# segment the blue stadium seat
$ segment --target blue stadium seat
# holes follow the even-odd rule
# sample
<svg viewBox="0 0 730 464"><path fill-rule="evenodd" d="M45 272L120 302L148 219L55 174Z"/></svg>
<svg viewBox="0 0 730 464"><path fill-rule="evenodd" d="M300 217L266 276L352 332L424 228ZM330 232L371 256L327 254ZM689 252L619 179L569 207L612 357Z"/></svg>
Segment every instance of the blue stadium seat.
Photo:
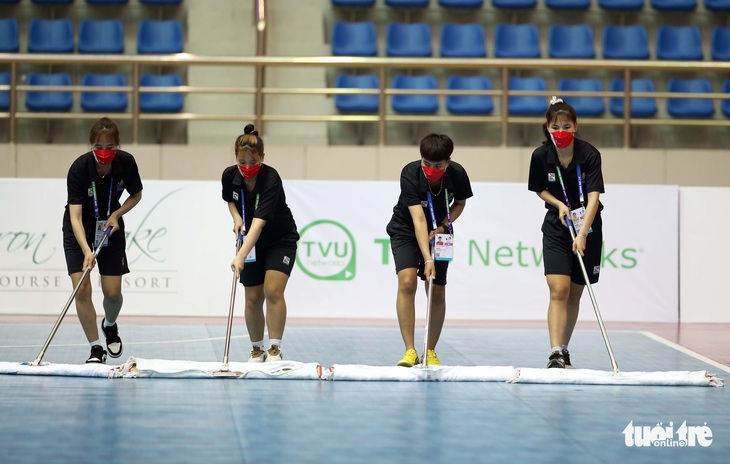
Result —
<svg viewBox="0 0 730 464"><path fill-rule="evenodd" d="M137 52L141 54L164 54L181 53L183 50L183 35L181 22L177 20L140 20L138 26Z"/></svg>
<svg viewBox="0 0 730 464"><path fill-rule="evenodd" d="M651 0L651 7L657 10L670 11L691 11L696 9L697 5L696 0Z"/></svg>
<svg viewBox="0 0 730 464"><path fill-rule="evenodd" d="M637 11L643 9L644 5L644 0L599 0L598 3L600 8L606 10L633 11Z"/></svg>
<svg viewBox="0 0 730 464"><path fill-rule="evenodd" d="M19 51L19 28L17 20L14 18L0 18L0 53L14 53Z"/></svg>
<svg viewBox="0 0 730 464"><path fill-rule="evenodd" d="M657 42L656 46L657 54L657 59L664 60L702 60L703 56L700 29L696 26L658 26L657 33Z"/></svg>
<svg viewBox="0 0 730 464"><path fill-rule="evenodd" d="M721 108L722 112L726 117L730 117L730 99L723 99L721 102ZM730 94L730 79L724 81L722 85L722 92L726 94Z"/></svg>
<svg viewBox="0 0 730 464"><path fill-rule="evenodd" d="M483 6L484 0L439 0L439 6L446 8L480 8Z"/></svg>
<svg viewBox="0 0 730 464"><path fill-rule="evenodd" d="M95 112L121 112L126 110L127 106L127 94L123 92L82 92L80 102L81 107L84 111ZM87 86L127 86L126 79L123 74L102 74L86 73L82 79L82 85Z"/></svg>
<svg viewBox="0 0 730 464"><path fill-rule="evenodd" d="M548 108L546 96L508 96L508 103L509 115L528 116L544 115ZM547 85L545 79L541 77L527 77L523 78L517 77L509 77L509 90L520 90L543 91L547 90Z"/></svg>
<svg viewBox="0 0 730 464"><path fill-rule="evenodd" d="M385 5L392 7L404 7L408 8L421 7L427 7L430 0L385 0Z"/></svg>
<svg viewBox="0 0 730 464"><path fill-rule="evenodd" d="M603 55L605 59L649 59L649 54L647 32L646 28L642 25L633 25L629 26L605 26L603 30Z"/></svg>
<svg viewBox="0 0 730 464"><path fill-rule="evenodd" d="M111 5L115 4L117 5L122 4L126 4L130 1L128 0L86 0L86 3L90 4L107 5Z"/></svg>
<svg viewBox="0 0 730 464"><path fill-rule="evenodd" d="M589 8L590 4L590 0L545 0L547 8L560 10L561 9L580 10L584 10Z"/></svg>
<svg viewBox="0 0 730 464"><path fill-rule="evenodd" d="M0 111L8 111L10 103L10 91L0 91ZM0 85L10 85L10 72L2 72L0 75Z"/></svg>
<svg viewBox="0 0 730 464"><path fill-rule="evenodd" d="M718 12L719 11L725 12L730 11L730 0L704 0L704 5L707 10L714 11Z"/></svg>
<svg viewBox="0 0 730 464"><path fill-rule="evenodd" d="M84 19L79 24L78 53L101 54L118 54L124 52L124 37L123 24L121 20L114 19L110 20L92 20Z"/></svg>
<svg viewBox="0 0 730 464"><path fill-rule="evenodd" d="M630 117L652 117L656 115L657 111L656 99L652 97L633 97L630 102ZM653 81L641 78L643 79L633 79L631 82L631 92L655 92ZM614 116L623 117L624 113L623 105L624 101L622 97L611 97L609 103L610 111ZM620 78L610 80L610 91L624 91L624 80Z"/></svg>
<svg viewBox="0 0 730 464"><path fill-rule="evenodd" d="M145 92L140 94L140 109L142 112L155 113L171 113L180 112L183 107L183 95L180 93L149 93ZM183 85L181 76L174 74L158 75L142 74L140 77L140 87L156 87L179 86Z"/></svg>
<svg viewBox="0 0 730 464"><path fill-rule="evenodd" d="M150 5L178 5L182 3L182 0L139 0L140 3Z"/></svg>
<svg viewBox="0 0 730 464"><path fill-rule="evenodd" d="M73 3L74 0L32 0L32 3L41 4L69 4Z"/></svg>
<svg viewBox="0 0 730 464"><path fill-rule="evenodd" d="M536 58L541 57L539 41L539 34L537 25L529 23L530 24L498 24L495 29L495 56L501 58Z"/></svg>
<svg viewBox="0 0 730 464"><path fill-rule="evenodd" d="M395 22L388 24L386 38L386 52L387 56L396 57L426 57L432 55L431 38L430 26L426 23L401 23Z"/></svg>
<svg viewBox="0 0 730 464"><path fill-rule="evenodd" d="M475 96L463 95L450 95L446 97L446 105L447 109L450 113L464 115L483 115L491 113L493 109L493 103L492 96L483 96L479 95ZM482 76L474 76L470 77L458 76L450 76L447 81L447 88L453 90L489 90L493 88L489 78Z"/></svg>
<svg viewBox="0 0 730 464"><path fill-rule="evenodd" d="M500 9L535 9L537 4L537 0L492 0L492 4L495 8Z"/></svg>
<svg viewBox="0 0 730 464"><path fill-rule="evenodd" d="M28 91L26 94L26 107L32 111L62 112L69 111L73 104L72 92L60 91ZM71 86L72 82L70 74L66 73L54 73L50 74L36 73L28 74L26 83L30 86L36 85L41 86Z"/></svg>
<svg viewBox="0 0 730 464"><path fill-rule="evenodd" d="M333 24L332 37L332 54L336 56L377 56L377 32L375 22L351 22L337 21Z"/></svg>
<svg viewBox="0 0 730 464"><path fill-rule="evenodd" d="M340 94L335 96L335 106L338 111L349 113L373 113L378 111L379 107L379 95L348 95ZM373 74L359 75L341 74L337 76L335 87L340 88L375 89L379 89L379 79L377 75Z"/></svg>
<svg viewBox="0 0 730 464"><path fill-rule="evenodd" d="M715 27L712 31L711 54L713 60L720 61L730 61L730 27Z"/></svg>
<svg viewBox="0 0 730 464"><path fill-rule="evenodd" d="M393 95L392 100L392 106L394 111L401 113L428 114L436 113L438 110L438 99L436 95ZM393 89L420 89L435 90L437 87L437 81L435 77L430 75L412 76L400 75L396 75L393 80Z"/></svg>
<svg viewBox="0 0 730 464"><path fill-rule="evenodd" d="M667 98L667 111L672 117L683 118L710 118L714 113L713 99L686 98ZM688 92L695 93L712 93L712 87L710 81L706 79L670 79L667 84L667 92L682 93Z"/></svg>
<svg viewBox="0 0 730 464"><path fill-rule="evenodd" d="M595 57L593 31L592 27L586 24L581 24L577 25L554 25L549 28L549 56L552 58L567 58L586 59Z"/></svg>
<svg viewBox="0 0 730 464"><path fill-rule="evenodd" d="M371 7L375 5L375 0L332 0L333 6L342 7Z"/></svg>
<svg viewBox="0 0 730 464"><path fill-rule="evenodd" d="M21 1L19 0L0 0L0 4L13 4L18 3Z"/></svg>
<svg viewBox="0 0 730 464"><path fill-rule="evenodd" d="M604 99L600 97L564 96L564 101L569 104L575 109L578 116L580 117L601 116L605 112ZM586 91L599 92L604 90L601 81L596 78L579 79L571 78L564 78L559 80L558 85L558 93L569 91Z"/></svg>
<svg viewBox="0 0 730 464"><path fill-rule="evenodd" d="M46 19L32 19L30 22L28 36L28 52L33 53L73 53L74 49L74 31L72 22L68 19L44 20Z"/></svg>
<svg viewBox="0 0 730 464"><path fill-rule="evenodd" d="M486 57L485 38L485 34L483 26L479 23L461 24L451 24L447 23L442 25L440 35L440 52L442 57Z"/></svg>

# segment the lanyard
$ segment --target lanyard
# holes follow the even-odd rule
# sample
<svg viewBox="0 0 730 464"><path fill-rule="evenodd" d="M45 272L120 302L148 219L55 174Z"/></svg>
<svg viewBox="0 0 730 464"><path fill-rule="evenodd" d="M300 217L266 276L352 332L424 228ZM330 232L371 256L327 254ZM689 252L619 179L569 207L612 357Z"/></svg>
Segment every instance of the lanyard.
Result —
<svg viewBox="0 0 730 464"><path fill-rule="evenodd" d="M579 195L579 199L582 207L584 205L584 197L582 185L582 180L581 169L580 164L577 164L576 167ZM563 192L566 204L570 210L572 208L569 200L560 169L559 164L556 164L556 169L561 187Z"/></svg>
<svg viewBox="0 0 730 464"><path fill-rule="evenodd" d="M438 227L437 224L434 209L432 195L428 189L427 194L429 209L432 222L433 230L434 230ZM449 204L448 189L444 189L446 206L446 210L448 226L448 230L451 231L452 227L451 224L450 211Z"/></svg>
<svg viewBox="0 0 730 464"><path fill-rule="evenodd" d="M246 231L245 208L245 200L244 191L245 190L241 189L241 214L243 223L242 228L242 234L245 235ZM257 208L259 202L260 196L261 195L257 193L255 198L254 213Z"/></svg>
<svg viewBox="0 0 730 464"><path fill-rule="evenodd" d="M98 203L96 187L96 182L92 180L92 187L94 206L94 210L96 219L99 220L100 214ZM113 184L113 176L110 180L110 187L108 204L108 208L106 217L108 218L110 214Z"/></svg>

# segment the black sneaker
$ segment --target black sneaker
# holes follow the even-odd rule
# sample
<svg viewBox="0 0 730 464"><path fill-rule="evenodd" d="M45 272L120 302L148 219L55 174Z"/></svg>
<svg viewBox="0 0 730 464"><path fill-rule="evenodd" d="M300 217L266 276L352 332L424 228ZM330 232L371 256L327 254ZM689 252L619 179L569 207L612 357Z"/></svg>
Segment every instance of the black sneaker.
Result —
<svg viewBox="0 0 730 464"><path fill-rule="evenodd" d="M113 358L117 358L122 355L123 348L122 341L118 334L118 326L116 323L110 327L105 327L104 324L105 319L103 319L101 324L101 328L104 334L106 339L106 343L109 356Z"/></svg>
<svg viewBox="0 0 730 464"><path fill-rule="evenodd" d="M569 351L566 348L563 352L564 367L567 368L574 369L574 366L571 364L570 355Z"/></svg>
<svg viewBox="0 0 730 464"><path fill-rule="evenodd" d="M89 357L86 361L86 363L90 363L101 364L105 363L107 357L107 353L101 345L95 345L91 348L91 352Z"/></svg>
<svg viewBox="0 0 730 464"><path fill-rule="evenodd" d="M547 368L559 368L564 369L566 365L564 355L562 352L555 351L550 355L548 365L547 363Z"/></svg>

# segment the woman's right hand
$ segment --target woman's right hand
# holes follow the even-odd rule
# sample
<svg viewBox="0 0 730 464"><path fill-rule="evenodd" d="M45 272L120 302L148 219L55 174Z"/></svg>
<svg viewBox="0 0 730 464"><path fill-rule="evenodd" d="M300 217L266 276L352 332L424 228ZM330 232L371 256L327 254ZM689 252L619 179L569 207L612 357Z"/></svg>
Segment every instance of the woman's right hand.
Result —
<svg viewBox="0 0 730 464"><path fill-rule="evenodd" d="M231 269L235 272L236 278L238 278L244 267L244 261L245 259L239 252L234 259L231 264Z"/></svg>
<svg viewBox="0 0 730 464"><path fill-rule="evenodd" d="M95 260L94 252L90 250L84 253L84 260L82 270L90 269L94 269L96 258Z"/></svg>
<svg viewBox="0 0 730 464"><path fill-rule="evenodd" d="M567 223L565 219L566 217L570 218L570 210L566 204L562 203L561 202L558 212L561 223L562 222L563 226L567 227Z"/></svg>
<svg viewBox="0 0 730 464"><path fill-rule="evenodd" d="M242 228L243 222L242 224L242 219L238 218L235 218L234 221L233 232L238 236Z"/></svg>
<svg viewBox="0 0 730 464"><path fill-rule="evenodd" d="M433 260L429 259L424 265L424 275L427 281L432 280L430 279L435 279L436 276L435 267Z"/></svg>

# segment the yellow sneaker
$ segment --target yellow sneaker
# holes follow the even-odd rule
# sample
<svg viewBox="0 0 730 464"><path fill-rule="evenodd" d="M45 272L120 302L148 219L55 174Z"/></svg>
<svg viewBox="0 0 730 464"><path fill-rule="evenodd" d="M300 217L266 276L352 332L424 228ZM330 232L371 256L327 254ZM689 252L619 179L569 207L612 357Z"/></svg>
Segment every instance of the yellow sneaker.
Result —
<svg viewBox="0 0 730 464"><path fill-rule="evenodd" d="M440 365L440 363L439 359L434 350L429 349L427 353L427 364L430 365Z"/></svg>
<svg viewBox="0 0 730 464"><path fill-rule="evenodd" d="M414 364L418 364L419 360L418 355L415 349L407 349L403 357L397 364L397 366L406 367L413 367Z"/></svg>

